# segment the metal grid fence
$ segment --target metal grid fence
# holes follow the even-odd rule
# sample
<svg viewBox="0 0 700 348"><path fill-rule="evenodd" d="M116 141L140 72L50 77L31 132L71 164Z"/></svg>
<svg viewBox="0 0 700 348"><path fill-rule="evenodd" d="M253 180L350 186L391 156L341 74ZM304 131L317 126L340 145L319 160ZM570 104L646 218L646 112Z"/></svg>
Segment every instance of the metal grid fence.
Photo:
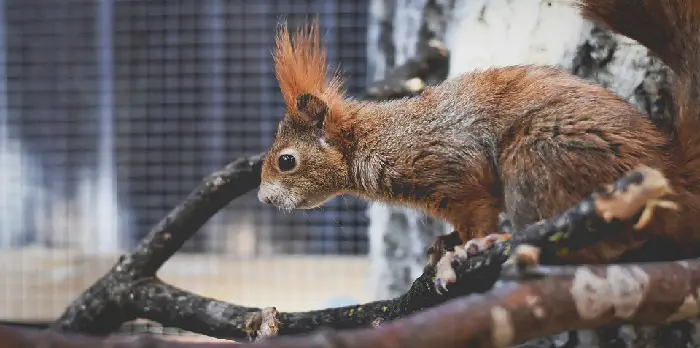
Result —
<svg viewBox="0 0 700 348"><path fill-rule="evenodd" d="M272 69L272 50L276 25L285 18L292 28L313 17L319 18L331 65L343 67L349 94L358 94L366 84L366 31L369 0L152 0L120 1L98 0L0 0L0 97L0 250L35 248L87 255L117 253L130 247L198 184L201 178L236 157L264 151L270 143L284 108ZM235 201L214 217L182 251L243 258L276 255L364 255L367 251L365 202L347 197L337 198L316 211L284 213L258 202L254 192ZM23 266L3 265L5 272L27 267L35 253L23 253ZM0 295L0 301L12 302L8 294Z"/></svg>
<svg viewBox="0 0 700 348"><path fill-rule="evenodd" d="M129 247L197 184L201 177L235 157L260 152L269 145L284 108L273 73L270 53L277 23L285 17L292 27L317 15L328 43L331 65L341 64L347 75L349 93L357 93L365 85L365 55L367 1L275 0L240 1L236 0L78 1L39 1L5 0L4 36L6 108L3 117L11 139L22 146L23 155L36 163L25 164L26 186L43 192L27 194L23 221L0 222L15 233L10 244L43 243L73 243L77 233L56 231L58 225L102 236L93 245L110 249L124 237L123 245ZM365 221L362 202L346 198L337 199L318 211L283 214L261 204L251 195L235 203L214 221L187 246L187 250L215 251L223 245L216 235L241 221L255 226L255 236L273 244L276 252L361 254L366 252ZM47 227L35 218L37 210L63 222ZM55 200L65 202L58 209Z"/></svg>

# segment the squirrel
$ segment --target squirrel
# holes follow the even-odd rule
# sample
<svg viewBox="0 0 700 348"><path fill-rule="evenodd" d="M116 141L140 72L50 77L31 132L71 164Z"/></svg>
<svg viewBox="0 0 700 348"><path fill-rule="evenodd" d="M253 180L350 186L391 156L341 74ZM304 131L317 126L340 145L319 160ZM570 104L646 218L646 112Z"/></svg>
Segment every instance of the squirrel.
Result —
<svg viewBox="0 0 700 348"><path fill-rule="evenodd" d="M671 243L676 257L695 255L700 247L700 226L695 219L700 213L700 0L576 0L574 4L585 17L642 44L673 71L674 133L669 135L650 122L647 116L605 88L554 66L520 65L477 69L425 88L419 95L388 101L361 101L345 96L339 71L327 73L325 48L319 40L317 23L306 24L291 35L285 24L278 29L273 54L274 69L286 107L273 142L263 160L258 200L285 210L316 208L337 195L353 195L369 201L412 207L451 224L455 232L435 239L443 244L449 238L456 240L445 248L478 253L511 235L497 231L501 211L516 230L560 214L596 189L643 165L659 170L669 180L678 210L665 209L655 212L653 220L640 230L623 231L587 248L561 257L567 263L607 263L650 243ZM429 264L448 267L458 253L450 251L429 260ZM442 272L443 286L456 280L453 272Z"/></svg>

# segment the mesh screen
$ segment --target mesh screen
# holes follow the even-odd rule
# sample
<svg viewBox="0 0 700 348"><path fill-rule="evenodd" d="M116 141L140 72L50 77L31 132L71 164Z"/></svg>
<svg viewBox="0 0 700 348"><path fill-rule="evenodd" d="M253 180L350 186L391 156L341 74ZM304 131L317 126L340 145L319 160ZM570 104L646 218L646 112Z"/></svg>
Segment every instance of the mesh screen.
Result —
<svg viewBox="0 0 700 348"><path fill-rule="evenodd" d="M76 269L65 261L79 253L83 255L118 252L132 246L161 218L199 184L201 178L239 156L258 154L269 146L284 109L272 69L271 51L276 27L282 18L293 28L310 18L318 17L332 68L342 66L349 95L358 94L366 84L366 34L368 0L162 0L134 1L48 0L0 0L0 80L0 248L21 249L20 262L2 266L2 271L15 276L39 269L32 261L38 255L64 260L62 267ZM365 204L350 197L337 198L317 210L286 213L258 202L255 191L233 202L213 218L182 250L186 253L206 253L240 257L293 254L332 255L364 255L367 251ZM0 286L0 297L8 306L17 302L7 293L33 290L31 281L24 279L23 291ZM58 309L67 304L47 296L38 300ZM70 290L78 291L95 279ZM44 272L34 282L46 281Z"/></svg>
<svg viewBox="0 0 700 348"><path fill-rule="evenodd" d="M366 1L260 0L250 2L205 0L118 1L105 4L95 1L40 1L6 0L5 42L9 135L15 137L35 164L27 172L33 176L31 185L42 185L44 207L23 209L30 215L37 209L49 210L59 201L68 206L50 215L86 235L97 229L105 249L119 237L129 247L197 185L202 177L235 157L264 151L271 141L284 108L273 73L270 53L277 23L284 17L292 27L318 15L332 66L343 66L350 95L359 92L365 84ZM364 204L352 198L337 198L318 211L285 213L259 203L253 193L231 204L185 247L187 251L229 251L221 239L249 232L256 240L255 252L361 254L366 252ZM35 227L42 222L28 216L14 243L67 243L73 237L52 228Z"/></svg>

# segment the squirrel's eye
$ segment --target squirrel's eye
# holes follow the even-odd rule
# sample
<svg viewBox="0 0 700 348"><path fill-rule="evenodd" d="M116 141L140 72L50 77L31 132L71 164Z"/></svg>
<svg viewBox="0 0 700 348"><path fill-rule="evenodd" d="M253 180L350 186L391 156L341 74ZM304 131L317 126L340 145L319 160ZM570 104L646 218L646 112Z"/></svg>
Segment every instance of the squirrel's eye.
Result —
<svg viewBox="0 0 700 348"><path fill-rule="evenodd" d="M288 154L284 154L279 157L278 162L278 166L281 171L288 171L294 169L294 168L296 164L296 160L294 156Z"/></svg>

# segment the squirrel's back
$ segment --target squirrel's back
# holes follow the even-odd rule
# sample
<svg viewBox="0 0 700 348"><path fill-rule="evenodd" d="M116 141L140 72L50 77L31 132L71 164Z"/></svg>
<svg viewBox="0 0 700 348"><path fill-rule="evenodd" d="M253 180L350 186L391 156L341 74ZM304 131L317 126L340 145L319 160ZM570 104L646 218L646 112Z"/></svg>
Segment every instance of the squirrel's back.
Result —
<svg viewBox="0 0 700 348"><path fill-rule="evenodd" d="M367 159L354 161L357 165L352 172L358 183L369 183L360 191L380 193L369 197L376 199L394 197L411 205L417 203L434 214L448 220L458 229L481 233L496 228L494 211L502 209L512 213L509 218L519 227L562 212L601 184L613 181L638 165L651 166L665 171L670 167L671 155L667 138L638 110L601 86L554 67L531 65L520 65L475 70L426 89L420 96L400 100L367 104L364 110L369 116L358 122L360 140L356 154ZM366 163L374 163L386 169L376 176ZM492 218L488 221L474 221L476 215ZM530 178L530 173L542 173ZM476 210L480 213L464 214Z"/></svg>

